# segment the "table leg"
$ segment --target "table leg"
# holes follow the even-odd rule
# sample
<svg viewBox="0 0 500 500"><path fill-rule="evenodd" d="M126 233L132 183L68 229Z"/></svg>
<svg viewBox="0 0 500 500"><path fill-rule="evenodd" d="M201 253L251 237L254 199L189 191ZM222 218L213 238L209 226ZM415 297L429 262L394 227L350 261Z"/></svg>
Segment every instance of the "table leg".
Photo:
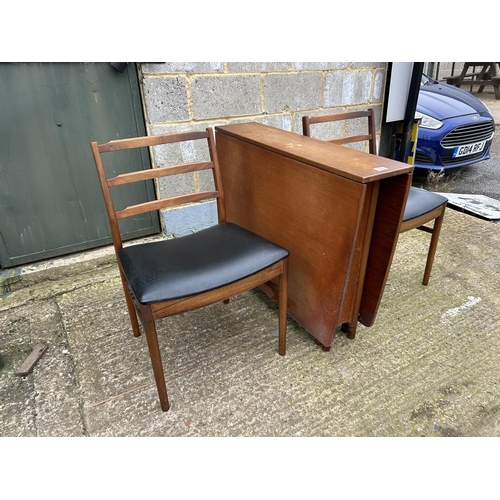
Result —
<svg viewBox="0 0 500 500"><path fill-rule="evenodd" d="M314 337L315 344L321 346L322 350L326 352L329 352L331 350L331 346L327 346L323 345L320 341L315 338Z"/></svg>
<svg viewBox="0 0 500 500"><path fill-rule="evenodd" d="M347 338L352 339L356 338L355 337L357 326L357 321L352 324L350 323L345 323L341 325L341 330L342 332L347 334Z"/></svg>

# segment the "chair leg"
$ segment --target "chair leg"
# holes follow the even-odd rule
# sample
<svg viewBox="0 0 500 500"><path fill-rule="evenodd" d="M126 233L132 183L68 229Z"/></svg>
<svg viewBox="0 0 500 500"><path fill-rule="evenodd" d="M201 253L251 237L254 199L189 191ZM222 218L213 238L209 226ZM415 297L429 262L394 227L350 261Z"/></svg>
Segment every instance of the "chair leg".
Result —
<svg viewBox="0 0 500 500"><path fill-rule="evenodd" d="M435 219L429 248L424 275L422 283L423 285L427 285L429 281L434 260L434 258L437 246L444 217L444 208L441 215Z"/></svg>
<svg viewBox="0 0 500 500"><path fill-rule="evenodd" d="M286 351L286 332L287 316L288 294L288 258L286 258L283 263L283 271L279 279L279 329L278 327L279 335L279 340L278 351L280 355L285 355Z"/></svg>
<svg viewBox="0 0 500 500"><path fill-rule="evenodd" d="M133 303L128 294L127 292L126 294L127 308L128 308L129 316L131 321L133 332L134 337L139 337L141 334L136 312Z"/></svg>
<svg viewBox="0 0 500 500"><path fill-rule="evenodd" d="M120 275L125 296L126 300L127 307L131 323L132 324L133 334L136 337L140 337L141 333L134 305L131 298L126 284L126 280L120 268Z"/></svg>
<svg viewBox="0 0 500 500"><path fill-rule="evenodd" d="M161 407L163 411L169 411L169 404L166 387L165 379L159 346L154 319L153 319L150 308L145 306L142 311L142 317L148 345L151 360L155 379Z"/></svg>

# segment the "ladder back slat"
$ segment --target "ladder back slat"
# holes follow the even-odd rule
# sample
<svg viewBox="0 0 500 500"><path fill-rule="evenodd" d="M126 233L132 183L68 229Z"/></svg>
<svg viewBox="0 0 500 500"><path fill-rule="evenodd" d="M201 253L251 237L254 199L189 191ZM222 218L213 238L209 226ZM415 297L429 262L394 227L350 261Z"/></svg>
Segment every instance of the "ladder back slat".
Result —
<svg viewBox="0 0 500 500"><path fill-rule="evenodd" d="M321 123L333 121L338 121L348 119L366 117L370 115L370 111L355 111L353 112L337 113L333 114L316 116L308 117L309 123L313 124L316 123Z"/></svg>
<svg viewBox="0 0 500 500"><path fill-rule="evenodd" d="M208 135L206 131L192 131L188 132L183 132L150 136L137 138L130 138L114 140L107 143L98 145L99 152L103 153L137 148L142 147L147 147L191 140L202 139L207 139Z"/></svg>
<svg viewBox="0 0 500 500"><path fill-rule="evenodd" d="M121 174L115 177L108 179L108 184L110 187L141 181L148 180L165 176L174 175L183 173L199 171L207 169L212 169L214 166L212 162L195 162L189 163L155 168L143 171Z"/></svg>
<svg viewBox="0 0 500 500"><path fill-rule="evenodd" d="M349 136L327 140L326 142L330 142L336 144L342 144L365 141L373 139L371 135L356 135L354 136Z"/></svg>
<svg viewBox="0 0 500 500"><path fill-rule="evenodd" d="M151 211L167 208L188 203L192 203L208 199L218 198L220 194L216 191L201 191L201 192L186 194L143 203L130 206L120 211L115 212L118 220L128 217Z"/></svg>

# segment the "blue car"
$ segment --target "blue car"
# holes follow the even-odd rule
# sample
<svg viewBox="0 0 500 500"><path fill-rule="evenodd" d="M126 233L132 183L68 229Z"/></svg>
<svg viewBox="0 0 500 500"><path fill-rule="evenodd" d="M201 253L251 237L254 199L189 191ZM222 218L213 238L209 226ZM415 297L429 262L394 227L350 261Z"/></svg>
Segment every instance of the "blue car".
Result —
<svg viewBox="0 0 500 500"><path fill-rule="evenodd" d="M461 167L491 158L489 152L493 137L495 126L493 117L484 103L469 93L456 87L432 79L423 74L417 105L415 117L421 119L414 164L416 168L431 170L437 170Z"/></svg>

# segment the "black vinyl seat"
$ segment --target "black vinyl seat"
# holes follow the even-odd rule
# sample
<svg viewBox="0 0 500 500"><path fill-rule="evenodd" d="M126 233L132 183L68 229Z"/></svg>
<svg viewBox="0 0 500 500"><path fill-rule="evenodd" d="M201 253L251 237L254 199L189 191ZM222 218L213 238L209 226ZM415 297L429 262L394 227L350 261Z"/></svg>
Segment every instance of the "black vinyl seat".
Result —
<svg viewBox="0 0 500 500"><path fill-rule="evenodd" d="M428 213L438 208L447 203L447 198L439 194L422 189L413 187L411 187L408 196L403 218L403 223Z"/></svg>
<svg viewBox="0 0 500 500"><path fill-rule="evenodd" d="M141 304L148 304L186 297L202 293L227 285L254 274L280 261L289 255L288 251L260 236L232 223L222 223L183 237L140 245L131 245L119 251L118 255L125 275L133 292Z"/></svg>

